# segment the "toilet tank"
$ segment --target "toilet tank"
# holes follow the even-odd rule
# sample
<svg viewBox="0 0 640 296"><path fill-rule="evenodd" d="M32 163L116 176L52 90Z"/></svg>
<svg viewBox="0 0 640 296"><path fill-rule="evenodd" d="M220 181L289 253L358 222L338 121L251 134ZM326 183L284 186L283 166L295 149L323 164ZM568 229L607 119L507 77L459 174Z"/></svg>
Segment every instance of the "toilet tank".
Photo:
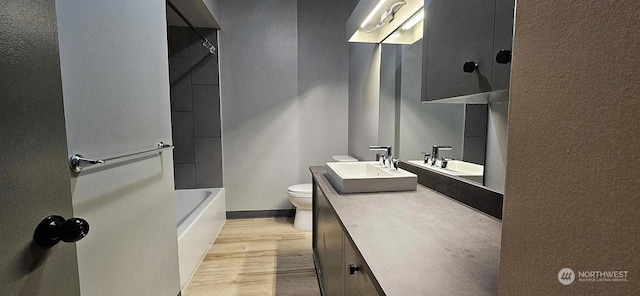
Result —
<svg viewBox="0 0 640 296"><path fill-rule="evenodd" d="M336 155L332 156L333 160L339 162L355 162L359 161L355 158L347 155Z"/></svg>

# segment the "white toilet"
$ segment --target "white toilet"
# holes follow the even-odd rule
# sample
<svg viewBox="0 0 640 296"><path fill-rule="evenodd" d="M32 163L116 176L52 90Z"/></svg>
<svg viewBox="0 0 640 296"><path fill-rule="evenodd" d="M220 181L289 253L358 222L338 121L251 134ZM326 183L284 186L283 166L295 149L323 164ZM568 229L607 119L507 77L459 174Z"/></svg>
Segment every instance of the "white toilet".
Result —
<svg viewBox="0 0 640 296"><path fill-rule="evenodd" d="M293 225L296 230L305 231L312 231L312 183L305 183L303 184L299 184L288 187L288 194L290 202L296 207L296 211ZM332 157L334 161L341 162L354 162L359 160L347 155L336 155Z"/></svg>
<svg viewBox="0 0 640 296"><path fill-rule="evenodd" d="M288 187L288 195L291 202L296 208L295 216L293 225L295 229L303 231L308 231L312 230L312 183L306 183L304 184L299 184Z"/></svg>

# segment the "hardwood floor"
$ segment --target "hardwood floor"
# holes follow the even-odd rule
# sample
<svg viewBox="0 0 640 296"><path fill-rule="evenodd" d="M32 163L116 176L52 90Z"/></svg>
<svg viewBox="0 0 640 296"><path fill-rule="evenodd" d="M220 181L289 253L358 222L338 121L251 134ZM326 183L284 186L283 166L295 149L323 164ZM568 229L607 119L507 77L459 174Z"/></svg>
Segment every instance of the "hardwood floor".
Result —
<svg viewBox="0 0 640 296"><path fill-rule="evenodd" d="M216 240L208 252L189 285L183 293L184 296L223 295L233 296L238 295L290 295L301 296L312 295L316 296L320 294L313 262L311 245L312 237L311 232L297 231L292 227L292 223L285 218L265 218L261 219L243 219L227 220Z"/></svg>

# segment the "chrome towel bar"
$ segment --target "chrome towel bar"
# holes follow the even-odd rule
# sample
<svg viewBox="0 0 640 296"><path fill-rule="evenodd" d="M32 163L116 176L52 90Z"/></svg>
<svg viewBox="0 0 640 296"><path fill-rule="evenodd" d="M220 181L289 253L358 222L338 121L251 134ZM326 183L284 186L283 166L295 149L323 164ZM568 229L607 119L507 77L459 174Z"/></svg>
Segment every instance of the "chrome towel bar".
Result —
<svg viewBox="0 0 640 296"><path fill-rule="evenodd" d="M96 165L107 164L113 164L128 160L153 154L162 152L162 151L175 148L173 145L162 143L164 142L159 142L156 149L149 150L125 155L110 158L102 159L91 159L85 158L80 154L74 154L70 156L69 162L69 166L72 172L76 173L80 173L84 168Z"/></svg>

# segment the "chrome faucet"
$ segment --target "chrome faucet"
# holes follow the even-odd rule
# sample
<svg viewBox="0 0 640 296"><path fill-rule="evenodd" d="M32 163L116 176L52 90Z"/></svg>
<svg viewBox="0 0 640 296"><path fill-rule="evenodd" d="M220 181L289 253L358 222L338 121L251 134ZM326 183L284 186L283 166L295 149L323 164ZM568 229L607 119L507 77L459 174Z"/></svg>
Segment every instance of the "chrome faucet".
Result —
<svg viewBox="0 0 640 296"><path fill-rule="evenodd" d="M452 146L448 145L434 145L432 149L431 160L431 165L433 166L435 165L437 160L438 160L439 155L439 151L448 151L452 150Z"/></svg>
<svg viewBox="0 0 640 296"><path fill-rule="evenodd" d="M428 164L430 162L430 158L431 154L424 152L422 152L420 153L424 155L423 158L424 164Z"/></svg>
<svg viewBox="0 0 640 296"><path fill-rule="evenodd" d="M392 168L391 162L392 158L392 146L369 146L369 150L372 151L381 151L386 152L382 155L383 157L383 163L385 167Z"/></svg>

